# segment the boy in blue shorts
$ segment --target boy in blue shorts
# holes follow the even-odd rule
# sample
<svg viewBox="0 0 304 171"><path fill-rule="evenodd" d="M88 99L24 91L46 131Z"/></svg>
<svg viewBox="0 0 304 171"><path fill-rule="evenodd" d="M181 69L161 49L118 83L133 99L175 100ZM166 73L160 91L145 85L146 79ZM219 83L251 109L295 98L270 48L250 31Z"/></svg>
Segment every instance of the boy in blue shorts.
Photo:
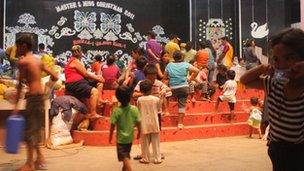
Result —
<svg viewBox="0 0 304 171"><path fill-rule="evenodd" d="M130 162L130 153L133 140L134 128L134 126L136 126L138 130L137 139L139 139L141 130L140 125L139 111L138 111L137 107L134 106L129 104L131 98L132 92L132 91L129 87L125 86L121 86L116 89L116 97L121 104L122 105L118 107L113 110L110 120L111 124L109 139L109 141L110 145L112 140L114 129L115 131L115 127L117 124L117 137L116 135L117 141L117 150L118 160L123 162L123 165L122 170L125 171L130 171L132 170Z"/></svg>

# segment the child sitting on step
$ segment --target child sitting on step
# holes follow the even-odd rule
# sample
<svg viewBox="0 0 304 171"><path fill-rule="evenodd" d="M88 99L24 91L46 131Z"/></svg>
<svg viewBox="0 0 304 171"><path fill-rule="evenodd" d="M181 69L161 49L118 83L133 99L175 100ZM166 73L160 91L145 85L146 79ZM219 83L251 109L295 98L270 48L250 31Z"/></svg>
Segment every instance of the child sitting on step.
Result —
<svg viewBox="0 0 304 171"><path fill-rule="evenodd" d="M137 107L134 106L129 104L130 102L132 90L129 87L125 86L119 86L116 90L116 97L121 104L121 106L114 109L111 116L110 121L111 125L109 137L109 142L111 145L114 129L115 131L115 125L117 128L116 135L117 141L117 153L118 159L119 161L123 161L123 166L122 170L126 171L130 171L132 170L130 160L130 153L133 140L134 132L134 126L136 126L138 130L137 139L139 139L141 130L140 123L139 111L138 111Z"/></svg>
<svg viewBox="0 0 304 171"><path fill-rule="evenodd" d="M202 66L200 69L200 71L197 76L195 80L194 80L195 82L194 87L196 92L202 92L199 94L201 94L200 98L197 100L204 100L208 101L210 100L209 91L208 93L209 86L208 79L207 81L207 76L208 70L206 66Z"/></svg>
<svg viewBox="0 0 304 171"><path fill-rule="evenodd" d="M248 121L248 123L250 126L249 134L249 138L252 138L253 131L255 128L258 132L260 140L262 138L260 126L261 126L262 115L261 108L259 106L259 99L256 97L252 97L250 100L251 105L252 105L249 110L249 114L250 114Z"/></svg>
<svg viewBox="0 0 304 171"><path fill-rule="evenodd" d="M121 86L121 84L126 85L130 85L130 82L133 77L134 79L134 75L132 74L137 67L136 61L140 58L146 58L145 55L145 51L144 49L140 47L136 47L136 48L132 50L130 56L131 54L132 59L129 63L125 70L121 75L121 76L118 81Z"/></svg>
<svg viewBox="0 0 304 171"><path fill-rule="evenodd" d="M161 106L160 99L151 94L153 85L152 81L151 81L147 79L140 82L140 92L144 95L140 97L139 97L137 101L137 105L140 112L141 122L141 143L142 159L138 162L142 163L147 164L150 162L149 158L150 154L149 149L150 144L152 143L154 162L155 164L159 164L163 161L161 160L160 145L160 134L159 136L160 129L159 124L158 115L161 111Z"/></svg>
<svg viewBox="0 0 304 171"><path fill-rule="evenodd" d="M219 96L215 105L215 110L217 113L218 109L219 103L224 101L228 101L229 108L230 110L230 114L231 114L229 119L231 122L234 112L234 108L236 101L236 100L237 82L234 80L235 76L235 71L231 70L228 70L227 73L227 80L223 86L223 88L222 95Z"/></svg>
<svg viewBox="0 0 304 171"><path fill-rule="evenodd" d="M146 58L142 57L139 57L137 61L136 62L137 68L131 73L132 77L130 80L129 85L133 90L134 88L138 83L140 81L145 79L144 69L147 64L147 62Z"/></svg>
<svg viewBox="0 0 304 171"><path fill-rule="evenodd" d="M101 71L102 71L102 75L105 80L104 87L104 89L108 89L115 90L118 86L118 81L117 81L119 77L120 73L120 69L118 67L115 63L116 59L116 56L115 56L111 54L107 55L106 64L102 66Z"/></svg>

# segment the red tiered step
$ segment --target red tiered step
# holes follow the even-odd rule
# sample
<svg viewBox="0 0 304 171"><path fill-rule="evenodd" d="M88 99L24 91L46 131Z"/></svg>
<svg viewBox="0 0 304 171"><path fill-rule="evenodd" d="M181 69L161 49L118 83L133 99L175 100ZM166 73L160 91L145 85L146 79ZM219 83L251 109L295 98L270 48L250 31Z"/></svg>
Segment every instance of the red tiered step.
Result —
<svg viewBox="0 0 304 171"><path fill-rule="evenodd" d="M192 125L192 126L196 125L215 124L219 124L230 123L230 121L228 118L230 114L228 113L217 113L219 114L211 113L206 113L202 114L187 114L184 119L184 124L187 125ZM97 121L92 122L92 129L97 131L104 130L109 130L110 127L110 123L109 118L102 118L100 119L95 120ZM178 116L176 115L172 115L168 116L163 116L161 120L162 122L162 127L175 127L177 124L178 120ZM235 112L235 115L232 121L236 123L241 122L246 122L248 118L248 113L240 112Z"/></svg>
<svg viewBox="0 0 304 171"><path fill-rule="evenodd" d="M189 102L187 102L186 107L186 114L193 113L214 113L215 107L215 102L217 101L206 102L208 101L196 101L195 103ZM243 111L244 106L250 106L250 101L248 100L238 100L238 101L235 105L235 111ZM177 114L178 112L178 107L177 102L170 102L169 105L169 113L173 114ZM229 107L227 102L221 102L219 105L219 111L226 112L230 112Z"/></svg>
<svg viewBox="0 0 304 171"><path fill-rule="evenodd" d="M241 122L242 123L222 124L212 124L204 125L190 126L186 126L184 129L180 130L175 127L169 127L163 128L161 132L160 131L161 142L174 141L180 141L194 139L198 139L216 137L234 136L243 135L247 135L249 130L247 123ZM115 145L115 139L113 139L113 143L111 144L108 143L109 134L109 130L104 131L73 131L72 135L75 142L79 142L84 139L84 145L97 146L106 146ZM135 139L133 143L139 143ZM115 136L112 137L115 138Z"/></svg>
<svg viewBox="0 0 304 171"><path fill-rule="evenodd" d="M249 128L247 124L248 114L244 110L244 108L250 106L250 98L254 96L263 99L264 95L263 91L257 90L242 90L237 92L237 102L235 106L235 116L232 124L228 118L230 116L227 102L220 103L219 108L220 113L214 113L215 101L221 92L217 91L214 96L212 102L198 101L194 104L190 102L186 104L186 115L184 120L185 128L181 130L176 129L177 121L177 114L178 108L176 102L170 100L169 108L170 116L163 116L162 119L161 141L177 141L195 139L216 137L244 135L248 134ZM109 121L109 117L105 117L92 122L92 129L95 131L73 131L72 134L75 142L78 142L84 139L85 145L102 146L112 145L108 143L109 129L110 124ZM105 90L102 96L109 101L106 106L106 110L104 110L105 116L110 116L112 107L111 104L115 91L111 90ZM115 140L113 140L113 145L115 145ZM136 139L133 143L137 143ZM78 118L79 121L82 118Z"/></svg>

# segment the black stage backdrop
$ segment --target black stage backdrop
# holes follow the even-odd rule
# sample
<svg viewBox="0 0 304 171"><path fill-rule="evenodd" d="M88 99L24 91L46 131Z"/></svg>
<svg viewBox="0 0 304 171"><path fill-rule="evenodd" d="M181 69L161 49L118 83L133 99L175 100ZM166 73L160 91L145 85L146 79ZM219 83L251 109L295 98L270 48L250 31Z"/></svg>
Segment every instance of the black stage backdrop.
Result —
<svg viewBox="0 0 304 171"><path fill-rule="evenodd" d="M174 33L178 35L184 42L189 39L189 0L136 0L88 1L80 0L76 1L70 0L21 0L6 0L6 38L5 47L13 45L17 35L25 32L35 34L39 43L44 43L60 60L66 61L66 56L70 56L70 49L73 44L80 44L86 52L89 59L98 54L105 56L109 53L116 53L122 60L126 61L129 57L128 53L138 45L144 47L146 40L146 33L151 30L156 32L158 41L164 43L168 41L169 34Z"/></svg>
<svg viewBox="0 0 304 171"><path fill-rule="evenodd" d="M192 9L193 13L192 16L193 26L192 30L193 34L193 40L197 40L197 42L202 41L207 39L212 41L215 45L216 49L220 43L219 38L226 36L228 37L234 48L236 56L238 53L238 37L239 39L238 32L238 0L192 0Z"/></svg>
<svg viewBox="0 0 304 171"><path fill-rule="evenodd" d="M168 35L172 33L177 33L184 43L190 39L189 32L190 28L189 13L189 0L121 0L107 1L61 0L6 0L6 42L4 46L6 47L13 44L18 33L23 32L28 32L36 34L39 43L45 43L55 55L59 55L63 60L70 55L69 50L73 44L81 44L87 52L89 57L99 54L104 56L109 53L117 53L124 61L128 56L128 52L133 48L139 45L144 47L146 31L153 30L157 33L157 40L163 43L168 40ZM192 6L192 33L191 37L194 42L211 39L216 43L218 38L224 35L228 36L235 48L236 55L238 55L239 48L238 9L238 0L191 0ZM299 22L300 0L241 0L242 6L242 41L253 38L251 23L256 22L258 27L267 24L268 34L261 38L256 38L258 46L262 47L264 54L266 54L267 41L270 36L292 23ZM2 29L3 25L0 23L0 40L2 40ZM0 12L3 13L3 1L0 1ZM1 17L0 22L3 23L3 17Z"/></svg>
<svg viewBox="0 0 304 171"><path fill-rule="evenodd" d="M300 0L242 0L242 35L243 41L247 39L254 38L252 33L253 29L250 25L254 22L258 23L257 24L257 28L261 27L262 25L267 24L267 28L269 32L267 35L261 38L256 38L257 45L263 48L263 54L267 55L267 43L269 38L273 35L286 27L290 27L292 23L300 22Z"/></svg>
<svg viewBox="0 0 304 171"><path fill-rule="evenodd" d="M290 24L300 22L300 0L241 0L241 13L242 43L247 39L255 38L258 46L263 48L264 55L267 55L267 42L269 37L285 27L290 27ZM223 36L227 36L234 47L235 51L235 55L239 55L239 7L238 0L192 0L192 17L193 25L192 29L193 35L193 40L202 41L210 38L217 45L217 39ZM266 30L262 29L264 24L267 24ZM251 23L256 23L257 26L251 27Z"/></svg>

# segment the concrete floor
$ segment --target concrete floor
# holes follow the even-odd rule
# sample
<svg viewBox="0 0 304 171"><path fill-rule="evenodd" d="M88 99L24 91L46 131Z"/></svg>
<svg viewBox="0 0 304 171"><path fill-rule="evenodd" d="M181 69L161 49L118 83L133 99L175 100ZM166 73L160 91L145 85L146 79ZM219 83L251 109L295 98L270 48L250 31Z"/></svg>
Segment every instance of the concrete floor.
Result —
<svg viewBox="0 0 304 171"><path fill-rule="evenodd" d="M251 139L244 137L228 137L224 138L214 138L208 139L161 143L161 152L165 154L165 159L163 163L159 165L151 164L145 165L138 162L139 161L132 160L132 166L135 171L252 171L268 171L272 170L272 166L267 154L267 149L266 142L259 139ZM49 170L54 171L93 171L97 170L108 171L119 171L122 165L117 160L115 147L85 147L74 149L55 150L43 149L47 160ZM25 148L21 149L19 154L15 155L5 153L3 147L0 151L0 170L13 170L21 166L25 160ZM140 147L134 144L131 154L133 156L140 153Z"/></svg>

